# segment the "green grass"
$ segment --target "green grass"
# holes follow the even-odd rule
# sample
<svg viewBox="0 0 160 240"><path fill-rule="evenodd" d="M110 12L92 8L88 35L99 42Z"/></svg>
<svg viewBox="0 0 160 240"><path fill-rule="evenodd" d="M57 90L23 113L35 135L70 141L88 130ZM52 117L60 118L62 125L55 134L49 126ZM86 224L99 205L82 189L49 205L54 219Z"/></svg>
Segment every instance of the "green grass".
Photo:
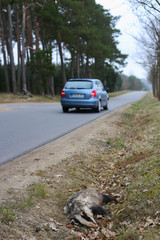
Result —
<svg viewBox="0 0 160 240"><path fill-rule="evenodd" d="M23 210L24 210L30 207L34 206L35 202L35 199L31 196L29 196L19 201L16 206L17 209L22 211Z"/></svg>
<svg viewBox="0 0 160 240"><path fill-rule="evenodd" d="M29 195L32 197L36 197L45 198L47 194L47 192L46 185L41 183L36 183L32 185L31 185L29 189L30 193Z"/></svg>
<svg viewBox="0 0 160 240"><path fill-rule="evenodd" d="M46 175L46 171L44 170L40 170L42 169L38 170L34 173L38 176L45 176Z"/></svg>
<svg viewBox="0 0 160 240"><path fill-rule="evenodd" d="M6 224L10 224L9 223L14 221L15 219L16 221L16 214L12 209L6 208L8 209L0 209L1 218L1 222Z"/></svg>

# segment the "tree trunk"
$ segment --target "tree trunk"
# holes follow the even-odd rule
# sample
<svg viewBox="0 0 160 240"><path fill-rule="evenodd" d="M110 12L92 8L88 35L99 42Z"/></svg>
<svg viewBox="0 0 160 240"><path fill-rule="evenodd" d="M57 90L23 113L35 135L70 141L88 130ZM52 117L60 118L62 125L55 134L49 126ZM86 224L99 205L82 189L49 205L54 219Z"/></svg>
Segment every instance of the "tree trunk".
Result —
<svg viewBox="0 0 160 240"><path fill-rule="evenodd" d="M81 77L80 76L80 55L78 51L77 53L76 60L76 64L77 78Z"/></svg>
<svg viewBox="0 0 160 240"><path fill-rule="evenodd" d="M159 102L160 100L160 73L158 69L157 83L157 96Z"/></svg>
<svg viewBox="0 0 160 240"><path fill-rule="evenodd" d="M10 88L8 74L7 64L6 57L6 53L4 43L4 36L3 25L1 9L0 7L0 18L1 34L2 50L3 55L4 67L5 77L5 81L6 89L7 93L10 93Z"/></svg>
<svg viewBox="0 0 160 240"><path fill-rule="evenodd" d="M157 95L159 102L160 100L160 51L158 51L158 68L157 66L158 70L156 71L158 71L157 76L158 74L157 79L157 93L158 97Z"/></svg>
<svg viewBox="0 0 160 240"><path fill-rule="evenodd" d="M37 20L37 19L38 18L34 17L35 34L36 40L36 51L39 51L40 50L39 45L39 26ZM42 76L40 75L38 76L39 86L39 90L41 95L44 96L45 94L43 84ZM41 65L40 63L41 59L38 58L38 55L35 56L37 56L36 61L36 63L39 65L37 66Z"/></svg>
<svg viewBox="0 0 160 240"><path fill-rule="evenodd" d="M38 18L34 17L34 23L35 29L36 43L36 50L39 51L39 26L37 20L37 19Z"/></svg>
<svg viewBox="0 0 160 240"><path fill-rule="evenodd" d="M16 94L17 94L17 89L16 78L15 71L14 58L13 54L12 39L12 26L11 11L11 7L9 3L8 5L8 10L9 26L9 44L10 60L11 65L12 77L13 93Z"/></svg>
<svg viewBox="0 0 160 240"><path fill-rule="evenodd" d="M54 76L50 76L49 80L50 92L51 96L55 96L54 82ZM50 53L50 64L52 64L52 50ZM50 49L52 49L52 40L50 40Z"/></svg>
<svg viewBox="0 0 160 240"><path fill-rule="evenodd" d="M87 55L86 64L85 77L87 77L88 79L89 75L89 60Z"/></svg>
<svg viewBox="0 0 160 240"><path fill-rule="evenodd" d="M21 55L20 44L20 40L19 25L19 8L17 4L16 13L16 34L17 44L18 60L17 75L17 88L19 93L21 90L21 84L20 79L21 73L21 69L20 65L21 61Z"/></svg>
<svg viewBox="0 0 160 240"><path fill-rule="evenodd" d="M156 89L155 91L156 85L156 73L157 69L155 63L152 67L152 71L149 73L151 74L150 77L151 75L150 81L152 85L152 92L154 97L157 97L155 96L156 94Z"/></svg>
<svg viewBox="0 0 160 240"><path fill-rule="evenodd" d="M155 98L155 77L154 80L152 82L152 89L153 95Z"/></svg>
<svg viewBox="0 0 160 240"><path fill-rule="evenodd" d="M22 7L23 14L22 21L22 77L23 91L27 91L26 75L25 60L25 29L26 13L26 9L24 4Z"/></svg>
<svg viewBox="0 0 160 240"><path fill-rule="evenodd" d="M85 76L84 63L84 58L82 54L81 55L81 66L82 78L86 77Z"/></svg>
<svg viewBox="0 0 160 240"><path fill-rule="evenodd" d="M50 92L51 96L55 96L54 83L54 77L52 75L49 80L51 82L49 84L50 88Z"/></svg>
<svg viewBox="0 0 160 240"><path fill-rule="evenodd" d="M96 62L98 62L96 57L95 60L95 77L97 75L98 67L98 63Z"/></svg>
<svg viewBox="0 0 160 240"><path fill-rule="evenodd" d="M64 63L63 58L62 46L61 35L59 31L58 34L58 43L59 51L61 62L61 67L62 75L63 85L65 85L66 81L66 76Z"/></svg>
<svg viewBox="0 0 160 240"><path fill-rule="evenodd" d="M32 34L33 32L31 16L29 7L31 7L31 5L29 5L27 9L26 7L26 39L27 43L26 44L28 49L26 53L27 53L26 62L26 63L30 63L32 64L34 58L33 55L33 38ZM27 87L30 92L32 92L33 87L32 86L32 82L34 85L34 75L32 75L31 80L32 78L31 82L30 80L28 76L29 76L31 72L30 69L29 65L26 64L26 75Z"/></svg>
<svg viewBox="0 0 160 240"><path fill-rule="evenodd" d="M29 8L27 9L26 10L26 16L27 22L27 26L26 31L27 29L27 34L28 44L30 48L29 51L30 49L30 55L32 55L33 51L33 40L32 33L33 31L32 26L32 22Z"/></svg>
<svg viewBox="0 0 160 240"><path fill-rule="evenodd" d="M74 77L74 54L71 54L71 59L72 57L71 62L71 76L73 80Z"/></svg>

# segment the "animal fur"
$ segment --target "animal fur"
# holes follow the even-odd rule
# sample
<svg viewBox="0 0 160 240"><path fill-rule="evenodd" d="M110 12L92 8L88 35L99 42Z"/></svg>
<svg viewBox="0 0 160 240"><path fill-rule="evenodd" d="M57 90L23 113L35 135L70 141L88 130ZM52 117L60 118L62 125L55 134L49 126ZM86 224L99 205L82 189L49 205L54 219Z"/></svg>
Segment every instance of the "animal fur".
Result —
<svg viewBox="0 0 160 240"><path fill-rule="evenodd" d="M87 189L76 193L71 196L68 200L67 205L64 209L64 212L68 215L70 219L75 221L76 222L89 227L97 227L97 224L94 218L95 215L100 215L104 216L106 213L105 209L101 206L108 203L112 201L116 201L116 197L113 197L106 195L103 194L98 191L91 189Z"/></svg>

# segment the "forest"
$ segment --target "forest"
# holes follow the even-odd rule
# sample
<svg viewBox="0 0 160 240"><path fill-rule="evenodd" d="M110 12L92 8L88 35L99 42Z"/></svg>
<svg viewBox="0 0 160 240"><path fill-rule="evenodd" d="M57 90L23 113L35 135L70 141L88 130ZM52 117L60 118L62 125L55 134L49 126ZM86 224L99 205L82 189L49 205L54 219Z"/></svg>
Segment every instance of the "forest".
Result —
<svg viewBox="0 0 160 240"><path fill-rule="evenodd" d="M53 95L58 94L68 78L97 78L101 79L104 85L109 87L110 91L125 89L122 75L121 70L126 64L127 55L123 54L118 48L118 36L122 33L115 27L119 17L114 17L104 8L93 0L25 0L21 1L15 0L1 0L0 5L0 52L1 56L0 69L0 92L6 92L15 94L29 92L33 94L48 95L55 96ZM133 88L143 89L141 82L135 78L134 81L135 84ZM137 81L139 84L137 88Z"/></svg>

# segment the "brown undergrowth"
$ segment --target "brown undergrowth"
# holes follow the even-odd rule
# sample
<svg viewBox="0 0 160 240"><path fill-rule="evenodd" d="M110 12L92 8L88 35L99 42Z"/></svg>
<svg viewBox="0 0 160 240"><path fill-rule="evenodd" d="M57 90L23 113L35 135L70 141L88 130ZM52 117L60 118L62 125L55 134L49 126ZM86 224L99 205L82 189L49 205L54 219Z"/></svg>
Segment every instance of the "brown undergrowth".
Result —
<svg viewBox="0 0 160 240"><path fill-rule="evenodd" d="M126 240L147 239L145 240L159 239L159 218L160 214L159 203L160 189L159 185L160 175L160 120L159 115L160 109L160 105L149 93L144 99L128 108L127 108L120 121L114 123L117 132L116 136L108 138L104 128L95 138L90 140L83 149L67 158L62 160L61 164L52 165L45 170L39 170L33 173L41 177L41 182L32 185L22 191L14 192L11 188L8 194L12 196L12 200L4 202L0 208L0 238L12 240L45 240L53 239L57 240L66 239L89 240L87 239L104 240L108 239L117 240L123 239ZM106 206L107 216L96 220L100 226L96 229L89 229L85 227L72 225L63 212L63 209L69 196L74 193L85 188L94 188L104 193L118 196L118 204L111 204Z"/></svg>
<svg viewBox="0 0 160 240"><path fill-rule="evenodd" d="M14 94L0 93L0 104L3 103L13 103L30 102L53 102L53 101L55 102L60 101L60 96L56 96L54 97L47 95L43 96L35 95L27 96L23 94L16 94L16 95Z"/></svg>
<svg viewBox="0 0 160 240"><path fill-rule="evenodd" d="M42 96L38 95L34 95L28 96L21 93L17 94L14 94L0 93L0 104L5 103L13 103L30 102L59 102L60 100L60 95L53 96L49 95ZM113 97L119 96L123 94L130 92L128 91L120 91L118 92L114 92L110 94L110 98Z"/></svg>

